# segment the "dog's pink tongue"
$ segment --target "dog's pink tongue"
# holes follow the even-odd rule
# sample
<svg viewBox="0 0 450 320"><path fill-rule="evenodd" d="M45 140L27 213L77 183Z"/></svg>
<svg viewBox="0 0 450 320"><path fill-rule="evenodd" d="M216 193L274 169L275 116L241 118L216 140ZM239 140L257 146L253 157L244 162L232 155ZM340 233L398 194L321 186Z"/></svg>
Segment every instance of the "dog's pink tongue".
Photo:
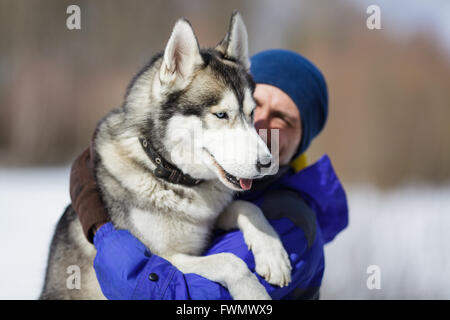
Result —
<svg viewBox="0 0 450 320"><path fill-rule="evenodd" d="M239 179L240 185L243 190L247 190L251 189L252 183L252 179L244 179L242 178L240 180Z"/></svg>

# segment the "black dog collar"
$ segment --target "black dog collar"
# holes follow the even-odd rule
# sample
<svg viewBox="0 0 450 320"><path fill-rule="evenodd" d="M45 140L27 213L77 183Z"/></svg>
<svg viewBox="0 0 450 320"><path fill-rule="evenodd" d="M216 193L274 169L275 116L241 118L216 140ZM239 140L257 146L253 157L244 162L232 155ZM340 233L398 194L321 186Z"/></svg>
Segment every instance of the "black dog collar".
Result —
<svg viewBox="0 0 450 320"><path fill-rule="evenodd" d="M144 150L153 163L155 164L156 168L153 173L157 177L167 181L171 183L177 184L181 184L187 186L194 186L199 184L205 180L199 179L194 179L189 175L184 173L157 153L151 144L150 141L143 137L139 137L139 140Z"/></svg>

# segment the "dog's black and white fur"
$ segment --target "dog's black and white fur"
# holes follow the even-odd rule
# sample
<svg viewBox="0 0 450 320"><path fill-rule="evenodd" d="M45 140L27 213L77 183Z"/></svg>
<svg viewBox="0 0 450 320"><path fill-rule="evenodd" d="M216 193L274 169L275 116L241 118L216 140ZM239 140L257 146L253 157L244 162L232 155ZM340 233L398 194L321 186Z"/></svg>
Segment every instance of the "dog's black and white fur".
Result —
<svg viewBox="0 0 450 320"><path fill-rule="evenodd" d="M159 54L137 75L129 86L123 106L109 113L102 121L95 136L94 147L97 156L96 177L104 203L116 228L128 230L145 244L152 252L168 260L183 272L198 274L226 286L234 299L271 299L266 291L244 262L229 252L207 256L199 256L208 244L210 233L215 226L225 229L240 228L247 244L255 256L256 271L270 283L282 286L290 282L290 262L278 236L266 220L260 209L251 203L233 200L233 192L242 190L245 181L263 176L259 164L267 164L272 160L269 150L252 125L252 115L255 104L253 98L254 85L248 73L249 65L246 28L238 12L234 12L232 17L228 33L216 48L200 49L190 24L183 19L177 22L163 53ZM73 208L69 206L59 222L53 238L42 299L104 299L93 269L95 249L85 238ZM204 182L194 186L170 183L154 176L155 164L142 148L138 138L143 138L151 143L156 152L183 172ZM67 269L71 265L78 265L81 270L81 290L70 290L66 287ZM201 131L192 144L195 129Z"/></svg>

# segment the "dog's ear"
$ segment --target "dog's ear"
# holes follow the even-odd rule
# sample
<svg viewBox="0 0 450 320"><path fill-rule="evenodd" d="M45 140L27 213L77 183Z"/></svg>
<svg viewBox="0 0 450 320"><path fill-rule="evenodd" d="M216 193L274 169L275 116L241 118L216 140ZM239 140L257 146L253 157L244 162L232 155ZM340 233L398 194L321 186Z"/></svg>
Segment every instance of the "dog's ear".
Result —
<svg viewBox="0 0 450 320"><path fill-rule="evenodd" d="M198 42L190 23L185 19L179 19L175 25L165 49L159 76L162 85L170 86L175 89L182 89L189 84L192 75L196 66L202 63Z"/></svg>
<svg viewBox="0 0 450 320"><path fill-rule="evenodd" d="M228 31L223 40L217 45L215 49L219 51L227 58L234 59L243 64L248 71L250 67L250 61L248 55L248 39L247 30L245 25L239 12L235 10L232 15Z"/></svg>

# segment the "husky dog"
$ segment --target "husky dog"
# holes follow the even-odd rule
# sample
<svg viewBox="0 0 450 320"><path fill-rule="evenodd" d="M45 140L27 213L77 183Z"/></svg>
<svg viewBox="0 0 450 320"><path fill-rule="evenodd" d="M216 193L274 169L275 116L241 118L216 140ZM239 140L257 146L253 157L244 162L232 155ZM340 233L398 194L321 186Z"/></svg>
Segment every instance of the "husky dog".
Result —
<svg viewBox="0 0 450 320"><path fill-rule="evenodd" d="M253 179L262 177L262 169L270 164L272 157L266 145L257 133L252 123L255 104L253 97L254 84L249 74L247 31L239 13L234 11L226 37L214 48L200 49L195 35L189 22L183 18L176 23L164 51L156 56L134 79L129 86L123 106L109 113L98 126L93 145L98 160L95 167L96 179L105 205L116 228L128 230L139 239L154 253L169 261L184 273L195 273L226 286L234 299L271 299L264 287L241 259L230 253L200 256L207 246L212 228L217 227L227 230L238 227L243 233L246 243L255 256L256 272L272 284L283 286L290 282L290 262L279 238L258 207L246 201L233 201L234 192L250 189ZM95 249L85 238L73 207L69 206L58 223L52 242L42 299L104 299L93 268ZM81 290L69 290L66 285L67 268L72 265L80 266ZM202 127L202 135L192 144L192 133ZM238 133L238 139L228 131ZM195 158L200 161L186 160Z"/></svg>

